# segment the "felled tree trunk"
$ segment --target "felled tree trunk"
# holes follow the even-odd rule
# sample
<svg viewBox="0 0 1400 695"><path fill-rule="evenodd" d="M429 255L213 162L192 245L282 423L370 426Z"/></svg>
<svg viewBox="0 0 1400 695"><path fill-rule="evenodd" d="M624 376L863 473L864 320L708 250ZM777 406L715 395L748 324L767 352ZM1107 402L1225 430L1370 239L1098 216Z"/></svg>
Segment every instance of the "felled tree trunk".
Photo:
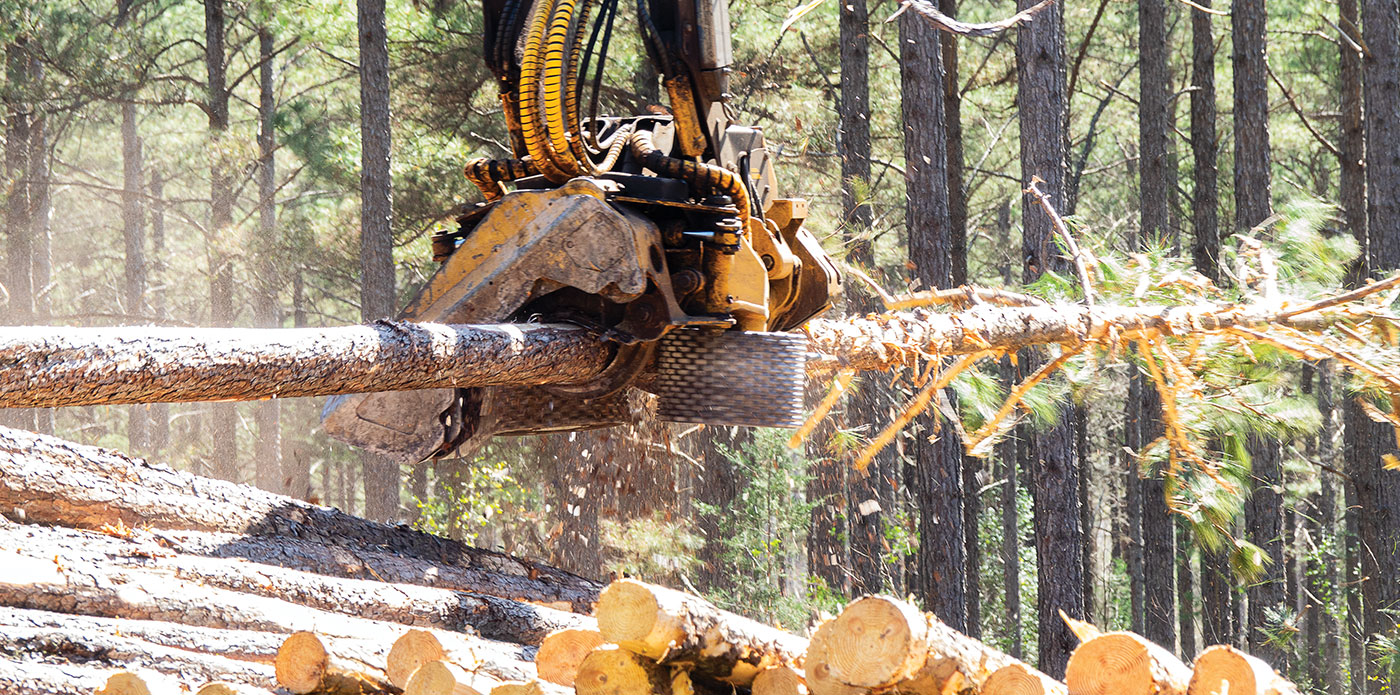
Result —
<svg viewBox="0 0 1400 695"><path fill-rule="evenodd" d="M7 329L0 345L0 407L24 407L29 401L58 406L135 403L253 400L366 392L516 384L580 383L599 374L614 349L581 328L557 325L462 326L381 321L369 325L310 329L268 329L66 328L26 327Z"/></svg>
<svg viewBox="0 0 1400 695"><path fill-rule="evenodd" d="M597 375L606 365L614 349L582 328L558 325L453 325L383 321L364 326L290 329L30 328L7 329L0 341L0 407L36 407L169 402L257 400L268 398L477 386L582 383ZM804 327L818 355L811 368L882 369L911 362L919 352L949 356L1050 344L1076 344L1118 327L1123 338L1163 329L1198 333L1234 326L1280 325L1312 326L1320 319L1317 315L1285 316L1276 308L1200 306L1138 307L1063 305L1016 307L981 305L952 314L918 311L842 320L816 320Z"/></svg>
<svg viewBox="0 0 1400 695"><path fill-rule="evenodd" d="M406 626L311 608L269 597L230 591L171 576L168 572L138 567L117 567L75 554L55 553L52 545L29 541L21 545L0 564L0 604L20 608L108 617L175 622L190 625L283 633L312 630L323 636L356 638L375 637L388 642L407 630ZM477 654L484 662L483 671L503 680L533 679L536 670L517 646L436 629L432 633L450 650Z"/></svg>
<svg viewBox="0 0 1400 695"><path fill-rule="evenodd" d="M204 680L226 680L267 687L275 686L271 668L266 665L235 660L226 657L166 647L130 637L97 633L75 632L64 629L8 627L0 633L0 652L11 654L19 653L80 662L98 655L107 663L120 663L128 667L180 674ZM29 692L22 689L9 692Z"/></svg>
<svg viewBox="0 0 1400 695"><path fill-rule="evenodd" d="M1087 638L1072 654L1066 671L1066 681L1072 691L1078 693L1112 693L1124 695L1185 695L1192 676L1192 669L1186 666L1168 650L1130 632L1110 632Z"/></svg>
<svg viewBox="0 0 1400 695"><path fill-rule="evenodd" d="M28 695L91 695L102 686L110 672L95 667L65 663L53 664L35 661L24 661L12 658L8 655L0 659L0 692L11 693L24 693Z"/></svg>
<svg viewBox="0 0 1400 695"><path fill-rule="evenodd" d="M112 568L138 568L142 571L159 572L212 587L271 598L326 611L350 613L362 618L457 632L475 632L489 639L525 644L537 644L552 630L592 622L580 616L503 599L434 588L389 585L381 581L337 578L261 564L169 553L160 544L145 541L137 531L124 539L101 534L52 528L21 527L10 529L0 528L0 547L23 546L60 559L65 563L86 562Z"/></svg>
<svg viewBox="0 0 1400 695"><path fill-rule="evenodd" d="M135 460L110 451L25 432L0 429L0 509L19 509L32 521L89 529L120 523L130 527L189 529L244 534L272 546L267 552L285 552L285 563L297 563L296 551L307 547L290 539L323 546L322 555L336 548L349 549L373 575L379 570L370 547L408 561L429 563L416 571L444 565L472 573L470 586L475 592L589 612L598 590L597 584L560 570L401 527L365 520L328 508L226 482L208 479ZM292 545L276 548L284 540Z"/></svg>

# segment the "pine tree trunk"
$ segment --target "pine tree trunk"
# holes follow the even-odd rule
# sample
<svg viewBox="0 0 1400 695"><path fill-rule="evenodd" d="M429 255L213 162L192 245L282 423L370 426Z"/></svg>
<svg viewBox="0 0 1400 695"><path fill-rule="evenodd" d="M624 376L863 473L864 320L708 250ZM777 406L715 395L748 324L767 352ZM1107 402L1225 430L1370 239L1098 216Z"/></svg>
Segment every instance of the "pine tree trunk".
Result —
<svg viewBox="0 0 1400 695"><path fill-rule="evenodd" d="M229 124L229 92L227 86L225 40L226 24L224 0L204 0L205 18L205 58L207 74L207 110L212 152L210 176L211 208L207 242L208 246L210 319L214 326L232 326L235 319L232 257L224 250L227 236L232 235L234 195L233 175L223 150ZM237 410L233 403L216 403L210 406L213 452L216 467L214 476L235 481L241 476L237 466Z"/></svg>
<svg viewBox="0 0 1400 695"><path fill-rule="evenodd" d="M152 287L149 300L153 317L162 320L167 318L166 294L164 288L166 279L165 266L165 226L164 181L160 173L152 171L149 184L151 254L148 274ZM163 454L169 443L170 433L169 406L163 403L148 405L149 433L148 450L153 457Z"/></svg>
<svg viewBox="0 0 1400 695"><path fill-rule="evenodd" d="M52 165L53 157L49 135L49 120L42 110L36 109L31 124L29 150L31 209L30 217L32 246L32 281L34 289L34 323L42 325L51 321L52 244ZM39 409L34 411L35 432L51 434L55 431L53 409ZM31 75L37 83L43 84L44 65L39 56L34 56L31 62Z"/></svg>
<svg viewBox="0 0 1400 695"><path fill-rule="evenodd" d="M393 258L392 212L390 92L389 63L384 0L358 0L362 160L361 187L361 319L368 321L394 316L397 312ZM399 466L381 456L361 453L365 499L365 516L386 521L399 513Z"/></svg>
<svg viewBox="0 0 1400 695"><path fill-rule="evenodd" d="M6 176L5 224L8 237L7 251L7 275L8 313L9 323L23 325L31 323L33 311L32 244L30 217L29 165L32 105L25 100L30 86L30 39L22 35L12 40L6 51L7 77L5 145L4 149ZM32 428L32 416L28 413L17 414L18 424Z"/></svg>
<svg viewBox="0 0 1400 695"><path fill-rule="evenodd" d="M1084 530L1080 527L1078 471L1080 466L1075 445L1075 409L1063 405L1058 424L1047 431L1035 433L1024 443L1035 508L1034 519L1038 564L1039 666L1051 676L1060 676L1077 641L1058 616L1060 609L1072 616L1086 614L1080 553ZM1065 141L1068 97L1066 87L1065 32L1062 6L1056 4L1041 11L1032 22L1017 29L1017 81L1021 143L1021 176L1024 184L1037 175L1045 181L1042 188L1055 206L1065 205ZM1039 211L1032 196L1023 196L1023 233L1024 281L1032 281L1049 268L1070 275L1068 260L1057 255L1050 219ZM1028 0L1017 0L1022 10L1035 3ZM1024 360L1028 367L1044 358Z"/></svg>
<svg viewBox="0 0 1400 695"><path fill-rule="evenodd" d="M275 143L274 122L276 107L274 88L274 38L270 27L259 28L259 130L258 135L259 157L258 181L259 201L259 223L255 246L257 289L254 300L254 323L261 327L276 327L281 325L278 295L281 285L277 263L280 247L277 236ZM275 492L287 492L294 489L288 484L295 478L300 479L309 474L305 471L284 470L280 432L281 404L276 398L257 405L254 415L258 438L256 448L256 483L258 487Z"/></svg>
<svg viewBox="0 0 1400 695"><path fill-rule="evenodd" d="M702 591L711 592L725 588L732 580L734 569L724 561L724 534L722 520L731 515L730 507L739 491L732 461L720 447L735 455L743 455L740 447L744 440L749 439L747 430L741 437L729 437L730 428L706 428L703 449L704 470L698 472L698 479L694 486L696 500L714 509L696 514L697 526L704 539L704 545L699 552L698 586Z"/></svg>
<svg viewBox="0 0 1400 695"><path fill-rule="evenodd" d="M1283 553L1283 520L1281 502L1281 463L1277 443L1262 441L1267 435L1250 434L1248 444L1252 457L1251 465L1253 488L1245 507L1248 540L1264 550L1270 561L1261 571L1261 578L1248 588L1248 619L1247 640L1251 653L1284 671L1287 655L1274 643L1269 642L1263 629L1274 630L1278 627L1271 624L1267 614L1269 608L1279 608L1285 606L1285 559Z"/></svg>
<svg viewBox="0 0 1400 695"><path fill-rule="evenodd" d="M1001 556L1003 571L1003 598L1006 617L1006 630L1011 644L1010 655L1018 660L1023 658L1023 637L1021 628L1020 563L1021 538L1019 531L1019 480L1020 433L1024 428L1019 428L997 445L997 457L1004 480L1000 500L1002 531ZM1010 200L998 207L997 224L999 246L1011 255L1010 228ZM1017 367L1007 355L1000 360L1000 382L1009 391L1020 379ZM999 267L1004 285L1011 286L1013 281L1013 270L1009 257Z"/></svg>
<svg viewBox="0 0 1400 695"><path fill-rule="evenodd" d="M1368 233L1365 275L1374 278L1400 267L1400 84L1395 76L1400 73L1400 11L1395 0L1363 0L1361 7L1364 44L1367 50L1363 64ZM1400 475L1384 469L1382 456L1400 453L1393 431L1388 425L1374 422L1360 413L1353 413L1348 433L1349 469L1356 482L1363 575L1378 579L1363 583L1366 635L1393 635L1396 619L1390 612L1400 608ZM1371 682L1371 692L1379 693L1386 683L1392 690L1400 686L1393 672L1385 676L1378 671L1376 680Z"/></svg>
<svg viewBox="0 0 1400 695"><path fill-rule="evenodd" d="M1195 180L1192 220L1194 230L1192 252L1195 268L1213 281L1220 282L1219 253L1220 247L1218 213L1219 205L1216 128L1215 47L1210 14L1200 11L1191 11L1192 39L1192 91L1190 95L1191 135ZM1211 0L1197 3L1209 9Z"/></svg>
<svg viewBox="0 0 1400 695"><path fill-rule="evenodd" d="M1189 661L1197 654L1195 623L1196 594L1194 586L1194 575L1192 559L1192 545L1189 527L1181 523L1177 529L1177 543L1174 553L1177 563L1177 588L1179 653L1182 658Z"/></svg>
<svg viewBox="0 0 1400 695"><path fill-rule="evenodd" d="M122 295L126 313L137 323L146 323L145 292L147 281L147 265L144 248L145 238L143 143L138 133L136 105L124 102L121 106L121 126L123 173L123 189L121 197L121 211L124 246L124 282ZM128 439L132 452L147 453L149 444L149 414L143 404L128 407Z"/></svg>
<svg viewBox="0 0 1400 695"><path fill-rule="evenodd" d="M948 127L944 98L946 85L939 31L917 13L905 13L900 21L902 111L906 170L906 225L910 232L907 253L916 280L922 288L952 288L956 253L949 212ZM941 420L937 408L929 408L916 421L921 431L914 438L915 464L906 483L915 502L920 532L917 556L920 594L924 607L956 630L966 631L968 623L966 534L964 505L969 491L964 489L963 450L950 424Z"/></svg>
<svg viewBox="0 0 1400 695"><path fill-rule="evenodd" d="M959 81L959 37L949 32L940 32L944 78L943 82L947 164L947 191L951 244L951 287L966 285L968 281L967 258L967 202L964 187L965 172L963 136L961 124L961 91ZM950 18L958 15L958 0L938 0L941 11ZM969 593L969 601L974 599Z"/></svg>

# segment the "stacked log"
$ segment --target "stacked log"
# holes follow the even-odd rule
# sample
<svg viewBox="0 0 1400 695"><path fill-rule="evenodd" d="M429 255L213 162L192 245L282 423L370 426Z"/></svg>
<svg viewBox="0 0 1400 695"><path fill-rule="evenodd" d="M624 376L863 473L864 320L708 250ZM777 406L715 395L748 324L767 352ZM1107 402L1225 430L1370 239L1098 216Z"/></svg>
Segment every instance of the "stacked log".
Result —
<svg viewBox="0 0 1400 695"><path fill-rule="evenodd" d="M0 692L51 694L199 693L203 695L266 695L270 693L403 693L415 673L431 665L420 682L421 692L489 693L507 684L548 695L559 691L535 682L534 650L551 632L595 629L590 613L600 586L557 569L246 487L178 472L106 450L0 428ZM460 682L442 690L441 672Z"/></svg>
<svg viewBox="0 0 1400 695"><path fill-rule="evenodd" d="M168 695L262 695L296 693L375 695L614 695L852 695L986 693L1058 695L1207 695L1211 693L1296 695L1297 689L1263 662L1229 647L1211 647L1190 668L1168 650L1130 632L1102 632L1087 623L1070 621L1082 643L1071 657L1065 681L1056 680L900 600L882 596L864 596L818 627L809 639L736 615L694 595L625 578L605 588L555 569L225 482L214 481L47 437L0 429L0 691L44 695Z"/></svg>

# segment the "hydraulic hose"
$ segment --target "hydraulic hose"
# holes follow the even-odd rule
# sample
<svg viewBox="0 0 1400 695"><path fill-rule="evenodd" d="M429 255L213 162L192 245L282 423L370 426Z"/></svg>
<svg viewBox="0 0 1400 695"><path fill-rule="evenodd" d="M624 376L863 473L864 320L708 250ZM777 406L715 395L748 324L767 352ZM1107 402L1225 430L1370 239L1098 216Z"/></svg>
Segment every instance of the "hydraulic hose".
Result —
<svg viewBox="0 0 1400 695"><path fill-rule="evenodd" d="M495 160L488 158L479 158L468 163L464 170L465 177L480 190L487 201L493 201L502 197L505 191L501 184L506 181L512 181L537 174L538 170L530 160L515 159Z"/></svg>
<svg viewBox="0 0 1400 695"><path fill-rule="evenodd" d="M662 153L654 147L650 131L638 130L629 139L631 151L643 166L666 176L684 180L699 192L721 193L729 196L738 210L741 224L741 234L747 234L751 214L749 198L746 186L737 174L721 166L671 157Z"/></svg>
<svg viewBox="0 0 1400 695"><path fill-rule="evenodd" d="M561 164L564 158L551 147L541 101L541 80L544 58L544 42L552 11L552 0L537 0L529 22L520 75L520 121L522 136L529 156L540 172L552 183L561 184L573 177Z"/></svg>
<svg viewBox="0 0 1400 695"><path fill-rule="evenodd" d="M576 62L582 49L584 30L593 0L557 0L550 23L544 50L543 83L543 101L546 131L551 149L560 155L560 168L574 175L591 175L595 172L579 134L576 92ZM576 26L578 31L571 33L570 29Z"/></svg>

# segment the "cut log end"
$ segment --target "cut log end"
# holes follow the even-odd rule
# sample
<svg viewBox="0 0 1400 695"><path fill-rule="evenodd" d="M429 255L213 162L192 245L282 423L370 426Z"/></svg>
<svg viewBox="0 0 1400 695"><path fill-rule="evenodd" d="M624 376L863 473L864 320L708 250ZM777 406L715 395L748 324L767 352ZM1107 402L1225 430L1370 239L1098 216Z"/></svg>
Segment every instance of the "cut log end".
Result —
<svg viewBox="0 0 1400 695"><path fill-rule="evenodd" d="M982 695L1067 695L1068 691L1065 685L1026 665L1017 663L1005 666L992 673L983 684Z"/></svg>
<svg viewBox="0 0 1400 695"><path fill-rule="evenodd" d="M203 684L194 695L270 695L268 690L247 685L218 681Z"/></svg>
<svg viewBox="0 0 1400 695"><path fill-rule="evenodd" d="M572 688L580 664L595 649L603 645L604 641L600 632L596 630L578 629L564 629L552 632L542 642L537 652L535 661L539 677L545 681Z"/></svg>
<svg viewBox="0 0 1400 695"><path fill-rule="evenodd" d="M279 649L274 662L276 681L295 694L311 693L320 687L329 667L329 654L321 640L312 632L297 632L287 638Z"/></svg>
<svg viewBox="0 0 1400 695"><path fill-rule="evenodd" d="M926 656L927 618L907 603L883 596L866 596L848 605L837 618L829 622L813 637L812 644L823 656L820 665L825 667L825 674L848 686L874 688L889 685L909 677L921 667ZM818 668L809 652L807 668L811 670Z"/></svg>
<svg viewBox="0 0 1400 695"><path fill-rule="evenodd" d="M1071 655L1065 674L1070 695L1129 695L1144 694L1177 695L1185 693L1191 674L1190 670L1172 655L1138 635L1126 632L1111 632L1094 637L1081 644Z"/></svg>
<svg viewBox="0 0 1400 695"><path fill-rule="evenodd" d="M133 672L118 672L109 677L103 687L95 691L95 695L153 695L146 677Z"/></svg>
<svg viewBox="0 0 1400 695"><path fill-rule="evenodd" d="M752 686L752 695L807 695L808 691L803 674L790 666L780 665L766 668L755 677Z"/></svg>
<svg viewBox="0 0 1400 695"><path fill-rule="evenodd" d="M414 671L404 687L404 695L486 695L500 683L488 677L468 672L457 665L447 661L437 660L422 664Z"/></svg>
<svg viewBox="0 0 1400 695"><path fill-rule="evenodd" d="M574 685L577 695L689 695L692 691L688 675L682 670L665 667L632 652L610 644L594 650L582 662L576 676Z"/></svg>
<svg viewBox="0 0 1400 695"><path fill-rule="evenodd" d="M386 673L390 682L400 688L405 688L410 679L419 668L427 663L447 659L447 654L440 641L428 631L415 629L407 632L394 642L386 658Z"/></svg>
<svg viewBox="0 0 1400 695"><path fill-rule="evenodd" d="M1219 645L1206 648L1196 659L1188 690L1189 695L1214 695L1227 692L1231 695L1297 695L1297 688L1271 668L1266 662L1226 645Z"/></svg>
<svg viewBox="0 0 1400 695"><path fill-rule="evenodd" d="M659 602L648 586L642 583L628 580L619 580L611 583L600 595L595 611L598 621L599 631L606 641L622 645L629 649L654 659L661 657L669 640L653 634L658 631L658 623L661 611Z"/></svg>

